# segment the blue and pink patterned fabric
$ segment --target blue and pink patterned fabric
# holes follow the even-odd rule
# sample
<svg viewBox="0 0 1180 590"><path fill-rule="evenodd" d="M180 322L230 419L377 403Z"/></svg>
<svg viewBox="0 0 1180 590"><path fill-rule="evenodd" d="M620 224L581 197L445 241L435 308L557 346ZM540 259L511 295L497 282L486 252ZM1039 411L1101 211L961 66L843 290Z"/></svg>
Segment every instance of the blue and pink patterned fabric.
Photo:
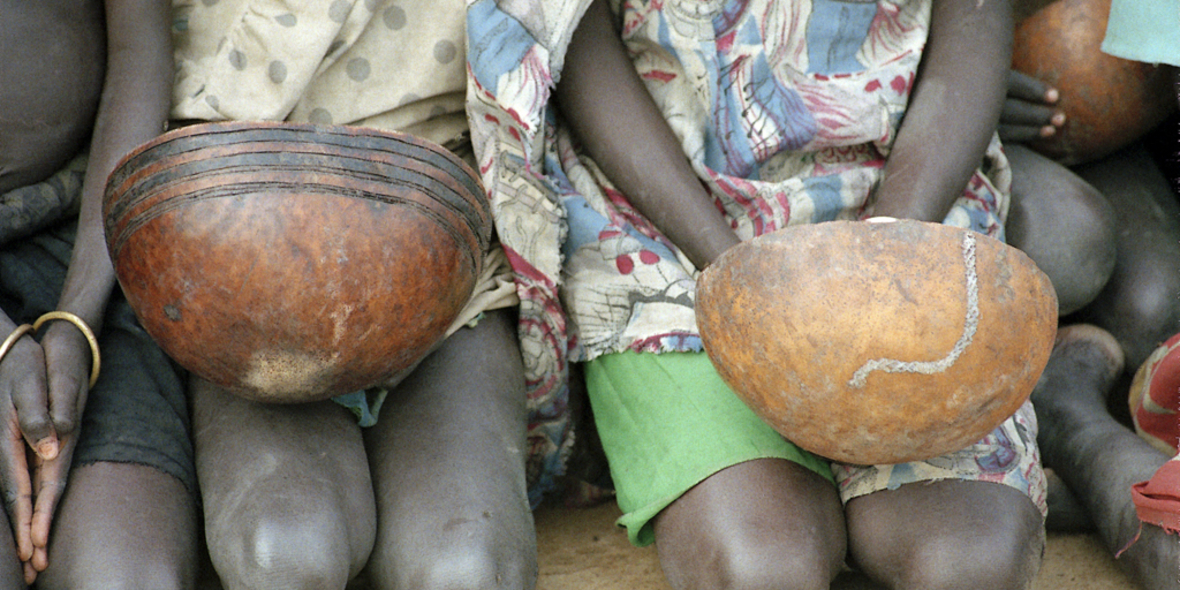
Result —
<svg viewBox="0 0 1180 590"><path fill-rule="evenodd" d="M909 98L929 26L930 0L868 2L744 0L610 0L635 65L703 184L742 240L790 225L861 217L869 206ZM568 364L619 351L701 351L694 311L696 268L583 156L550 101L569 39L589 0L473 0L468 4L469 108L474 149L492 202L498 233L514 269L521 304L520 327L531 401L530 444L547 459L530 466L530 474L559 473L572 443L568 408ZM945 222L1002 239L1011 172L996 140Z"/></svg>

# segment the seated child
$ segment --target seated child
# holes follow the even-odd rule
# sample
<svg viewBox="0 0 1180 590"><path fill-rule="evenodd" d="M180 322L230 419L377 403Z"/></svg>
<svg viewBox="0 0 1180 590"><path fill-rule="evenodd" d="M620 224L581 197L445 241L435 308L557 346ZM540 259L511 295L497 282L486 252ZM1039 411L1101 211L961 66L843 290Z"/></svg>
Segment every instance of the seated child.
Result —
<svg viewBox="0 0 1180 590"><path fill-rule="evenodd" d="M1111 155L1069 169L1017 143L1053 133L1066 122L1056 104L1060 93L1045 83L1014 71L1000 129L1013 169L1013 202L1008 224L1010 243L1025 250L1052 277L1062 302L1062 328L1047 370L1033 395L1040 425L1039 440L1046 464L1067 484L1065 489L1050 488L1050 527L1060 528L1094 527L1124 569L1144 588L1179 589L1180 537L1166 533L1175 529L1175 486L1162 496L1159 490L1176 477L1175 445L1157 442L1179 423L1174 413L1175 391L1159 387L1177 373L1168 354L1180 316L1180 276L1168 271L1180 262L1180 209L1174 183L1161 173L1154 138L1158 134L1173 157L1179 131L1169 125ZM1122 58L1150 62L1180 74L1175 34L1180 28L1180 13L1166 10L1167 3L1114 2L1103 50ZM1123 401L1133 374L1129 417ZM1134 436L1132 417L1148 439Z"/></svg>
<svg viewBox="0 0 1180 590"><path fill-rule="evenodd" d="M191 383L196 457L210 556L219 581L226 590L270 587L341 588L362 574L374 588L532 588L536 574L536 548L526 480L526 401L513 320L517 301L502 252L495 248L484 263L488 271L451 335L401 382L334 400L296 404L264 404L241 398L198 378ZM171 117L177 123L219 120L276 120L375 127L411 133L470 156L465 108L464 10L461 1L406 3L343 0L297 8L249 0L222 0L216 3L176 0L173 6L176 70Z"/></svg>
<svg viewBox="0 0 1180 590"><path fill-rule="evenodd" d="M873 579L891 588L1021 588L1032 584L1043 548L1044 480L1039 464L1034 413L1029 403L980 443L944 457L906 465L837 465L795 447L755 417L722 382L702 350L693 309L696 274L734 243L792 224L882 216L949 223L1003 239L1009 169L994 134L1002 104L1012 25L1006 4L943 0L906 2L760 1L729 3L553 0L527 6L481 0L469 7L471 113L475 145L504 244L521 286L524 347L546 360L527 365L538 381L559 377L567 359L584 363L589 394L629 535L636 545L655 542L665 574L673 588L826 588L848 559Z"/></svg>
<svg viewBox="0 0 1180 590"><path fill-rule="evenodd" d="M6 427L0 458L0 482L15 535L0 539L0 586L17 589L35 580L38 588L190 588L196 576L199 532L196 483L183 374L143 331L115 283L104 240L100 207L105 176L122 154L161 131L168 107L167 81L173 68L168 50L168 4L127 0L53 0L30 2L0 1L5 18L0 99L0 252L0 328L8 337L0 369L0 392ZM94 132L89 158L77 155ZM102 110L96 117L101 92L104 96Z"/></svg>

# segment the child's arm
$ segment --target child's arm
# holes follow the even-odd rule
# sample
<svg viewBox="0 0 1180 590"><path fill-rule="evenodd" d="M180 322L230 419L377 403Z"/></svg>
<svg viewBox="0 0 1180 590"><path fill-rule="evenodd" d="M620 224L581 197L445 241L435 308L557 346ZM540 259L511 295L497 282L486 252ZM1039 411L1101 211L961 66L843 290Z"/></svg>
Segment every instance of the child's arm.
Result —
<svg viewBox="0 0 1180 590"><path fill-rule="evenodd" d="M106 246L101 209L106 178L124 153L163 132L169 112L173 72L170 30L170 3L165 0L110 0L106 2L107 64L103 91L92 139L75 246L58 308L77 315L98 334L109 296L117 284ZM46 381L32 387L18 387L12 394L22 432L40 457L32 488L36 496L30 534L35 549L30 562L37 571L45 570L51 521L65 486L81 416L92 362L89 346L78 328L66 321L51 321L42 340Z"/></svg>
<svg viewBox="0 0 1180 590"><path fill-rule="evenodd" d="M739 240L698 179L677 140L638 75L612 23L606 0L594 0L572 38L556 94L563 113L577 137L604 172L638 210L658 227L697 267L702 269Z"/></svg>
<svg viewBox="0 0 1180 590"><path fill-rule="evenodd" d="M911 100L886 165L873 210L873 215L941 222L976 170L996 129L1004 99L1011 56L1013 29L1009 0L934 0L930 34Z"/></svg>

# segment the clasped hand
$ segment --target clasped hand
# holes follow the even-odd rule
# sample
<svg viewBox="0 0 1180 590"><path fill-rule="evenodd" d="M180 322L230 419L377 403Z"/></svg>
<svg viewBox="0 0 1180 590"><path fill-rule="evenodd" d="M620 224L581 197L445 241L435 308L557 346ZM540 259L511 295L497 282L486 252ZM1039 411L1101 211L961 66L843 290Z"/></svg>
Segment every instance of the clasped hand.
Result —
<svg viewBox="0 0 1180 590"><path fill-rule="evenodd" d="M53 515L65 489L80 424L80 418L89 390L97 350L88 331L65 322L51 322L39 328L44 337L38 343L31 331L15 340L0 362L0 422L4 431L0 441L0 482L19 557L23 563L26 582L30 583L49 565L47 552Z"/></svg>

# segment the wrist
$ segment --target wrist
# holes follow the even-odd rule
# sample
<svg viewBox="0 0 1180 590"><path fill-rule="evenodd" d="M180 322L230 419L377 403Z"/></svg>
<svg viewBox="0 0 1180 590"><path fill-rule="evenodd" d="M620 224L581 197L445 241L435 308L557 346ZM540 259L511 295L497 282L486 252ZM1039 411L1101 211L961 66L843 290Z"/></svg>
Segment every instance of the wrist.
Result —
<svg viewBox="0 0 1180 590"><path fill-rule="evenodd" d="M53 311L42 314L28 329L33 332L40 330L45 330L45 335L42 341L42 346L48 349L53 347L53 342L57 341L68 342L77 347L88 347L91 353L89 383L90 387L94 386L99 376L101 360L97 337L88 324L79 317L69 312L57 311Z"/></svg>

